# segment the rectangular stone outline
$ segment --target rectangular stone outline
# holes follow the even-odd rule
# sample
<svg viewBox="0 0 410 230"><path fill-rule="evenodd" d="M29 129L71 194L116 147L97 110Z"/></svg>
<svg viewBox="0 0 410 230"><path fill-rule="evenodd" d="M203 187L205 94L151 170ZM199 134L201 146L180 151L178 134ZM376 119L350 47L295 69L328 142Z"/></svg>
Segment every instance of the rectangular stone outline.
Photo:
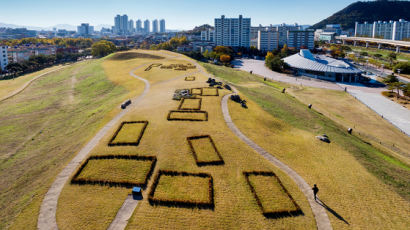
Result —
<svg viewBox="0 0 410 230"><path fill-rule="evenodd" d="M178 107L178 110L200 110L201 108L202 102L202 98L181 98L181 101ZM199 106L196 108L182 108L183 102L184 104L185 99L191 100L192 99L198 99L199 101Z"/></svg>
<svg viewBox="0 0 410 230"><path fill-rule="evenodd" d="M207 111L195 110L170 110L168 114L167 119L169 121L208 121L208 115ZM205 115L205 120L199 119L187 119L175 118L171 118L171 114L175 112L184 113L204 113Z"/></svg>
<svg viewBox="0 0 410 230"><path fill-rule="evenodd" d="M284 186L280 180L275 173L271 172L261 171L254 171L250 172L243 172L243 173L248 184L263 214L266 218L272 218L274 219L279 218L296 216L303 215L303 213L299 206L295 201L288 191ZM270 212L265 211L265 210L256 192L249 179L250 174L251 175L260 176L269 176L275 178L286 194L294 205L295 206L295 210L290 211Z"/></svg>
<svg viewBox="0 0 410 230"><path fill-rule="evenodd" d="M199 167L203 166L216 165L223 165L224 163L223 159L221 155L216 147L214 142L210 135L204 135L200 136L195 136L187 137L187 140L193 155L196 163ZM204 138L208 138L210 141L217 155L220 160L214 161L202 161L198 160L198 157L192 143L192 140L202 139Z"/></svg>
<svg viewBox="0 0 410 230"><path fill-rule="evenodd" d="M157 159L155 156L148 156L126 155L103 155L99 156L91 156L85 161L81 165L77 171L74 175L71 180L71 184L85 185L86 184L106 186L113 186L131 188L129 187L138 186L144 188L146 188L147 183L153 172L156 165ZM94 180L78 179L78 177L81 173L85 166L88 164L89 160L100 160L103 159L123 159L141 161L151 161L151 165L149 170L145 177L144 183L136 183L129 181L120 181L98 180Z"/></svg>
<svg viewBox="0 0 410 230"><path fill-rule="evenodd" d="M123 121L112 137L108 143L108 146L138 146L143 135L149 122L147 121ZM140 133L135 142L121 142L113 143L113 142L120 131L125 124L134 124L136 123L143 123L145 124L142 129Z"/></svg>
<svg viewBox="0 0 410 230"><path fill-rule="evenodd" d="M151 205L158 205L170 207L194 208L203 209L209 209L214 210L215 205L214 204L214 198L213 179L211 175L206 173L197 173L181 172L165 170L160 170L157 175L151 187L151 190L148 196L148 200ZM156 189L160 179L161 175L172 176L189 176L205 178L209 179L209 185L208 189L209 195L209 202L200 202L181 200L177 200L157 199L154 197Z"/></svg>
<svg viewBox="0 0 410 230"><path fill-rule="evenodd" d="M187 81L195 81L196 80L195 76L187 76L187 78L186 76L184 80Z"/></svg>

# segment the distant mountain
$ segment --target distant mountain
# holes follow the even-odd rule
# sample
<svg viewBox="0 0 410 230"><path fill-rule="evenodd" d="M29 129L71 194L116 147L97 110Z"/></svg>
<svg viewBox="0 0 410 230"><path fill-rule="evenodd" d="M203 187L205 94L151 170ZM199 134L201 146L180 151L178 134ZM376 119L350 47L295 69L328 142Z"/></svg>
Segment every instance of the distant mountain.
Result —
<svg viewBox="0 0 410 230"><path fill-rule="evenodd" d="M54 29L53 28L59 29L63 29L71 31L75 31L77 30L77 26L72 25L68 24L58 24L53 26L43 27L28 26L11 24L1 23L0 24L0 29L1 27L12 28L26 28L30 30L35 30L37 31L46 30L50 31ZM111 25L103 24L99 24L101 25L94 26L94 30L99 31L104 27L105 28L111 28Z"/></svg>
<svg viewBox="0 0 410 230"><path fill-rule="evenodd" d="M355 21L363 23L365 21L370 23L381 20L382 21L397 20L401 19L410 20L410 1L399 1L377 0L379 1L363 2L359 1L351 4L342 10L338 12L324 20L312 26L312 28L317 29L323 28L328 24L340 24L344 30L351 29L355 27ZM328 4L332 4L329 1Z"/></svg>
<svg viewBox="0 0 410 230"><path fill-rule="evenodd" d="M41 30L44 28L40 27L26 26L11 24L1 23L0 21L0 28L2 28L2 27L15 29L16 28L26 28L30 30Z"/></svg>

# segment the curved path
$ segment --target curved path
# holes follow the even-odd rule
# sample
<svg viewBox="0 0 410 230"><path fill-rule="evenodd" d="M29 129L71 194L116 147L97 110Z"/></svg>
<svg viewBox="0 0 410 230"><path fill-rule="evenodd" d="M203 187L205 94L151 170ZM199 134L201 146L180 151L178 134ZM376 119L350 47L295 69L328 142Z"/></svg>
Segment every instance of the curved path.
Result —
<svg viewBox="0 0 410 230"><path fill-rule="evenodd" d="M62 66L62 67L52 70L48 71L37 76L27 82L21 87L18 89L14 91L10 94L0 99L0 102L4 101L20 93L24 90L33 82L39 78L48 74L54 72L58 70L60 70L66 67L67 66Z"/></svg>
<svg viewBox="0 0 410 230"><path fill-rule="evenodd" d="M41 205L38 219L37 228L41 230L58 229L56 218L56 215L58 199L64 186L69 180L70 177L81 163L88 155L89 153L99 142L116 123L130 110L128 109L123 110L110 121L90 140L58 175L50 188L46 194ZM132 73L136 70L145 66L146 64L137 67L130 71L130 75L144 82L145 86L143 93L136 98L132 99L132 104L128 107L133 107L137 105L148 92L150 88L150 85L148 81Z"/></svg>
<svg viewBox="0 0 410 230"><path fill-rule="evenodd" d="M232 120L230 116L227 102L228 102L229 97L234 94L228 94L223 97L221 103L223 115L226 123L233 133L258 153L273 164L279 168L292 178L299 188L305 195L309 203L313 213L316 221L317 229L322 230L331 230L332 227L326 212L324 208L314 200L313 193L311 188L305 180L298 174L288 166L273 156L268 152L259 146L242 133L235 125ZM236 94L236 89L233 88L233 90Z"/></svg>

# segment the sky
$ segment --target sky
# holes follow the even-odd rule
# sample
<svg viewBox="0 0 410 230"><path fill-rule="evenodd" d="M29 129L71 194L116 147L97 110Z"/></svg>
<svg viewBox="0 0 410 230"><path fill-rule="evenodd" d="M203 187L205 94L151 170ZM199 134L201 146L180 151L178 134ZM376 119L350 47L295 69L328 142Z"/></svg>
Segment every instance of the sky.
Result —
<svg viewBox="0 0 410 230"><path fill-rule="evenodd" d="M89 23L94 26L103 24L112 25L116 14L127 14L129 18L134 20L139 19L165 19L167 29L191 29L197 25L208 24L213 25L213 19L222 16L231 17L238 17L239 13L246 17L250 17L252 26L286 23L291 24L296 22L302 25L309 24L314 24L342 9L357 0L285 0L207 0L125 0L0 0L0 23L30 26L47 27L62 24L78 25L82 23Z"/></svg>

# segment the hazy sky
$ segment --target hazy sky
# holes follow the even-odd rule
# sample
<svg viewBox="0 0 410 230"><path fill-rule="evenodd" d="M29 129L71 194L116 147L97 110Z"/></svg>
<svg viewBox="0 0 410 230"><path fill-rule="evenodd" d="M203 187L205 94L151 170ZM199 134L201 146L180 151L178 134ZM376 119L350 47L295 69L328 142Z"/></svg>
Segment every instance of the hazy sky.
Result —
<svg viewBox="0 0 410 230"><path fill-rule="evenodd" d="M213 19L223 14L229 17L236 17L240 14L252 18L252 25L264 25L284 23L314 24L340 10L356 0L253 0L247 1L241 0L143 0L50 0L0 0L0 22L10 24L45 27L60 24L67 24L76 25L86 22L92 25L107 24L112 25L115 14L126 14L132 19L146 19L165 18L167 29L190 29L197 25L208 24L213 25Z"/></svg>

